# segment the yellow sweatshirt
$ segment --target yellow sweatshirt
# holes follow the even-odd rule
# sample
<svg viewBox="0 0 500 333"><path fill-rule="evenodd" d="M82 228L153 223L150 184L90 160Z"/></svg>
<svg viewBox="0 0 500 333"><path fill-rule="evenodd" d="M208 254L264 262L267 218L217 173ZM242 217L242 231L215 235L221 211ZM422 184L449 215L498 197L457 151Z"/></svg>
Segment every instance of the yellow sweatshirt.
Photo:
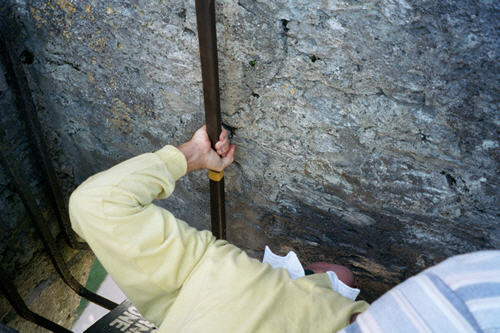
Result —
<svg viewBox="0 0 500 333"><path fill-rule="evenodd" d="M69 210L73 228L88 244L122 290L147 319L157 324L160 332L194 332L198 333L217 332L302 332L334 332L348 325L352 313L365 311L369 305L364 302L354 302L333 291L328 275L316 274L292 280L286 270L273 268L247 256L245 252L226 241L218 240L208 231L198 231L182 221L177 219L168 211L151 203L155 199L165 199L173 192L176 180L185 174L187 166L184 155L173 146L167 146L157 152L144 154L123 162L108 170L92 176L75 190L70 199Z"/></svg>

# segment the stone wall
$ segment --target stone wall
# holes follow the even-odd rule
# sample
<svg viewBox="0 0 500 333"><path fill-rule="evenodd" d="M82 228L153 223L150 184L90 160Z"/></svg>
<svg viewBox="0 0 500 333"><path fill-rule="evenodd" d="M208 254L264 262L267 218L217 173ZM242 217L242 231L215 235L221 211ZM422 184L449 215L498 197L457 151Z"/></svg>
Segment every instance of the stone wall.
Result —
<svg viewBox="0 0 500 333"><path fill-rule="evenodd" d="M453 254L500 246L498 178L499 144L499 49L500 7L495 1L469 1L352 0L346 1L221 0L217 2L217 23L223 120L232 131L237 148L236 161L226 172L228 239L258 257L266 243L281 254L293 248L305 262L320 260L337 261L353 268L364 288L363 296L370 300L407 277ZM0 11L9 23L20 61L28 56L36 102L61 180L67 192L93 173L139 153L155 150L168 143L179 144L204 123L194 1L4 0ZM205 174L199 171L179 181L175 195L165 204L176 214L200 229L209 227L207 180Z"/></svg>
<svg viewBox="0 0 500 333"><path fill-rule="evenodd" d="M3 162L0 166L0 205L2 213L0 228L0 266L7 275L7 279L11 280L31 310L70 329L75 317L75 310L80 302L80 297L69 288L56 273L18 193L18 191ZM37 158L32 136L25 122L26 118L22 110L18 105L19 93L16 89L12 70L2 52L0 59L0 124L2 140L8 144L2 145L8 160L17 171L28 186L28 190L37 198L37 203L54 237L60 235L52 206L48 201L48 188L40 172L40 162ZM68 247L63 241L58 241L57 247L70 268L71 273L84 285L94 257L90 251L77 251ZM0 321L22 332L48 332L18 316L5 297L0 292ZM19 61L26 62L26 52Z"/></svg>

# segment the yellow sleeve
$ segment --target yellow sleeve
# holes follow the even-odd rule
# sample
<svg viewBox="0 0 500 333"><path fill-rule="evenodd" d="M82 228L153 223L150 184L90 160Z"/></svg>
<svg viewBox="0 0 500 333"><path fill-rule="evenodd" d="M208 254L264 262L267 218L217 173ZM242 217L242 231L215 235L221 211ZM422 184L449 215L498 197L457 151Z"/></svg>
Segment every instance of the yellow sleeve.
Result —
<svg viewBox="0 0 500 333"><path fill-rule="evenodd" d="M176 180L186 173L187 165L184 155L173 146L167 146L157 152L144 154L121 163L112 168L91 177L77 188L71 196L69 206L70 217L74 230L85 239L111 276L127 296L138 308L146 318L158 324L164 319L167 311L174 301L183 284L190 275L215 239L209 231L200 232L177 219L168 211L151 203L155 199L166 198L173 192Z"/></svg>

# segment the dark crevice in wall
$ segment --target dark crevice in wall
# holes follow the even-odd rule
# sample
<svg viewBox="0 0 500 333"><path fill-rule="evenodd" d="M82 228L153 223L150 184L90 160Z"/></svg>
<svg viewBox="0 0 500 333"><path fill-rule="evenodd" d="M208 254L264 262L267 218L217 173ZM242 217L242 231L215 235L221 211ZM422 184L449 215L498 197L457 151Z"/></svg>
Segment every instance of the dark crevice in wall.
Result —
<svg viewBox="0 0 500 333"><path fill-rule="evenodd" d="M30 51L25 49L21 54L20 60L23 64L27 64L29 65L33 63L35 58L34 54Z"/></svg>
<svg viewBox="0 0 500 333"><path fill-rule="evenodd" d="M286 55L288 52L288 31L290 30L288 26L288 25L290 21L286 19L281 19L280 21L281 31L280 35L283 46L283 51Z"/></svg>

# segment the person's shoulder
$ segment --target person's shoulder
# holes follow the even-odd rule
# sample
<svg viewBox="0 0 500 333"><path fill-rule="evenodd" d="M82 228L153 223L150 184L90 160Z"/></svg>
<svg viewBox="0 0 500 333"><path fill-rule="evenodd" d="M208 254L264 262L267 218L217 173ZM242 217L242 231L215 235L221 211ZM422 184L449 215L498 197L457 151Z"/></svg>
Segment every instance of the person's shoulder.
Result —
<svg viewBox="0 0 500 333"><path fill-rule="evenodd" d="M427 274L434 274L439 276L444 279L449 279L450 277L454 277L454 279L460 279L458 276L473 278L475 276L482 276L483 278L487 276L489 272L498 272L500 277L500 250L486 250L471 253L462 254L451 257L436 265L429 268L422 273Z"/></svg>
<svg viewBox="0 0 500 333"><path fill-rule="evenodd" d="M475 332L483 331L487 332L500 331L500 250L489 250L454 256L410 278L392 289L375 301L367 311L359 315L355 323L345 329L345 332L368 332L377 327L384 332L419 332L423 331L436 332L452 331Z"/></svg>

